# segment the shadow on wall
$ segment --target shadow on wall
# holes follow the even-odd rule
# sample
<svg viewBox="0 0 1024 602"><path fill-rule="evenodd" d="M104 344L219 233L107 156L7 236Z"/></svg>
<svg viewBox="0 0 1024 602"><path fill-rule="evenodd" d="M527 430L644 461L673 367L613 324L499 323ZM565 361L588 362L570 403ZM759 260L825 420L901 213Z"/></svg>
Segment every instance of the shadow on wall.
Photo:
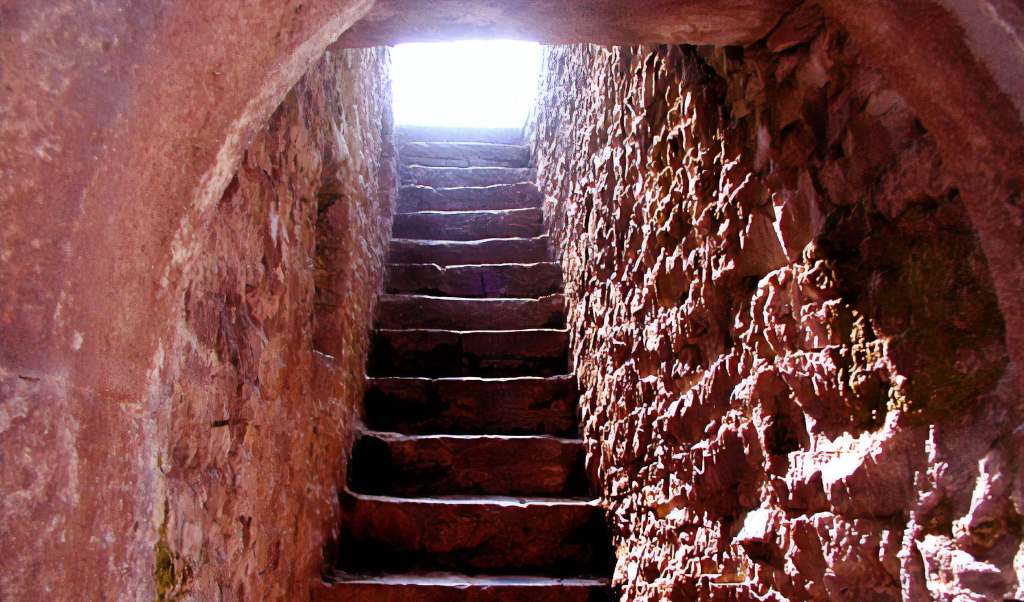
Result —
<svg viewBox="0 0 1024 602"><path fill-rule="evenodd" d="M183 268L182 322L167 347L169 394L165 409L167 450L158 450L164 482L164 518L157 558L171 558L158 575L157 596L167 600L185 594L206 600L228 590L236 599L275 599L301 596L322 565L321 551L337 526L337 491L344 486L344 468L361 399L371 320L381 281L396 188L386 49L329 51L301 80L243 155L241 166L221 200L203 218L202 236L196 241Z"/></svg>

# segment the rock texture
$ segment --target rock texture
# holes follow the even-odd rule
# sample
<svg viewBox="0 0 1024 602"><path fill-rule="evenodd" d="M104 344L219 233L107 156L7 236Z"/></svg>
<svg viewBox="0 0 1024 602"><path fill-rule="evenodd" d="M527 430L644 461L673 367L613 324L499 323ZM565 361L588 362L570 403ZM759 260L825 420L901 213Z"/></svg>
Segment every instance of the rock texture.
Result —
<svg viewBox="0 0 1024 602"><path fill-rule="evenodd" d="M184 593L192 598L281 599L302 597L322 565L322 551L337 523L337 493L363 387L362 370L369 344L368 327L383 278L383 264L396 188L386 50L329 52L295 88L245 153L240 170L219 203L210 209L204 237L196 241L182 270L184 287L175 334L167 343L167 365L160 367L167 385L165 447L155 449L157 466L164 478L156 565L157 598L172 599Z"/></svg>
<svg viewBox="0 0 1024 602"><path fill-rule="evenodd" d="M314 520L299 530L278 531L267 518L269 500L297 494L291 512L316 518L321 492L305 493L297 473L275 476L276 490L250 489L257 472L221 470L253 457L253 466L288 449L272 425L226 412L244 399L244 408L285 412L278 403L302 397L267 359L278 352L290 363L298 347L276 336L265 341L250 335L254 329L278 334L312 315L296 293L312 279L282 271L287 266L308 270L313 258L298 262L290 247L312 240L282 227L275 243L268 223L254 224L273 215L291 229L303 216L221 202L244 153L296 83L321 56L329 41L368 8L367 3L344 0L296 9L299 2L266 0L250 3L129 0L95 3L72 0L12 0L0 7L0 316L0 597L5 599L90 600L152 600L170 577L168 568L182 548L158 546L168 500L167 539L187 540L193 566L191 582L224 588L196 589L204 599L231 598L235 587L302 589L319 553L315 547L297 553L299 540L315 546L331 523ZM226 312L191 320L223 321L224 343L260 342L259 354L242 346L216 359L207 332L190 355L175 355L193 333L184 320L187 293L193 309L224 293ZM193 477L207 484L193 495L182 480L168 499L165 486L176 440L188 440L187 454L212 459L209 473ZM251 388L257 361L268 392L265 404L255 404L249 393L232 389L235 355ZM211 392L191 401L175 394L189 374L207 379L217 362L225 362L217 377L188 384ZM247 438L239 440L239 426L212 426L228 418L248 420ZM217 522L225 531L199 535L195 526ZM274 183L264 172L263 185L300 188L298 181ZM229 269L236 253L257 262ZM275 586L254 576L265 570L279 578ZM259 246L277 271L261 268ZM197 553L195 542L208 537L210 546ZM283 317L299 306L306 314ZM174 515L191 520L174 527ZM237 232L223 221L237 218ZM302 371L315 369L311 356ZM258 153L278 155L273 146ZM281 128L272 137L289 138ZM282 560L281 550L297 551ZM265 322L246 322L254 314Z"/></svg>
<svg viewBox="0 0 1024 602"><path fill-rule="evenodd" d="M893 86L865 61L857 44L812 5L803 5L762 40L746 48L569 46L549 51L532 137L551 235L565 271L572 354L582 394L585 440L616 522L619 561L616 576L625 600L699 599L956 600L1022 597L1021 553L1024 482L1016 459L1022 457L1021 404L1007 369L1003 324L985 257L968 222L958 188L934 141Z"/></svg>
<svg viewBox="0 0 1024 602"><path fill-rule="evenodd" d="M195 216L196 236L180 244L176 269L162 278L173 300L141 401L83 394L98 415L117 407L105 424L92 424L76 411L51 424L35 378L11 379L3 385L3 449L20 451L3 457L0 598L255 600L304 598L322 566L322 550L337 525L337 489L344 476L344 460L362 391L370 322L383 274L383 261L396 194L386 50L328 52L304 77L249 145L223 196ZM112 580L133 560L144 567L131 582L117 587ZM76 561L58 574L46 567L62 562L64 546L75 546ZM102 558L104 577L92 573L84 557ZM149 311L152 307L123 305L118 312ZM39 550L40 564L24 561ZM74 589L65 579L78 574ZM71 388L52 395L76 395Z"/></svg>

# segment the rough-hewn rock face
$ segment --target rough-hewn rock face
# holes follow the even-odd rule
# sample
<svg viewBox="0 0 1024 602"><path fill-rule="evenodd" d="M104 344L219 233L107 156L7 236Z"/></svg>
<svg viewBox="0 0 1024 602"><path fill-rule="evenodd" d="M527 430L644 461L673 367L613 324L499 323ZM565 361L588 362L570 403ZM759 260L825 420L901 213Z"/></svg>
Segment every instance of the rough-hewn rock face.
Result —
<svg viewBox="0 0 1024 602"><path fill-rule="evenodd" d="M5 493L2 499L0 593L12 599L178 599L301 599L320 571L324 546L338 524L337 489L342 480L355 409L361 399L371 317L379 288L396 191L386 50L330 51L308 72L249 146L223 197L195 217L196 235L179 249L177 267L163 283L173 300L142 404L121 411L143 413L146 420L112 419L106 428L125 434L125 444L101 462L74 438L102 449L120 439L102 432L74 433L83 420L76 410L56 424L47 424L46 405L27 391L36 383L26 378L4 387L3 449L23 451L3 456ZM72 567L57 564L65 555L79 556ZM119 401L95 398L92 404L115 404ZM123 307L123 311L147 311L146 307ZM102 569L82 557L96 558Z"/></svg>
<svg viewBox="0 0 1024 602"><path fill-rule="evenodd" d="M168 365L163 369L169 398L167 448L158 452L161 472L166 475L165 516L156 553L168 555L167 564L158 556L157 593L170 597L184 590L196 599L215 599L219 593L243 600L299 599L322 567L321 551L337 522L337 495L363 386L363 375L376 296L382 285L383 261L396 191L387 50L329 52L292 91L244 156L241 169L220 202L209 211L205 236L197 240L183 275L185 289L174 339L167 345Z"/></svg>
<svg viewBox="0 0 1024 602"><path fill-rule="evenodd" d="M553 242L562 253L576 373L579 378L590 458L615 518L619 550L617 577L628 600L694 599L713 596L767 599L987 599L1021 595L1021 524L1024 484L1016 459L1024 456L1020 402L1007 375L1003 325L988 269L956 188L930 136L891 85L866 63L855 43L811 6L792 13L767 39L747 48L641 47L609 49L590 46L556 47L548 54L540 105L531 129Z"/></svg>

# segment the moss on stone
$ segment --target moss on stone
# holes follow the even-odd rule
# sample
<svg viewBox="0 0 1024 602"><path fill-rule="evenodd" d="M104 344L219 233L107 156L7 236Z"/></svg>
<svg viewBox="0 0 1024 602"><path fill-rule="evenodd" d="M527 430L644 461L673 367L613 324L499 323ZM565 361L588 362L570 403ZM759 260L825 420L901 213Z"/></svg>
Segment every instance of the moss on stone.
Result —
<svg viewBox="0 0 1024 602"><path fill-rule="evenodd" d="M157 541L154 547L154 580L157 602L163 602L177 600L184 595L186 586L191 575L191 570L187 567L181 571L177 571L178 555L171 550L167 542L167 526L169 514L169 504L165 498L163 506L163 518L159 528Z"/></svg>

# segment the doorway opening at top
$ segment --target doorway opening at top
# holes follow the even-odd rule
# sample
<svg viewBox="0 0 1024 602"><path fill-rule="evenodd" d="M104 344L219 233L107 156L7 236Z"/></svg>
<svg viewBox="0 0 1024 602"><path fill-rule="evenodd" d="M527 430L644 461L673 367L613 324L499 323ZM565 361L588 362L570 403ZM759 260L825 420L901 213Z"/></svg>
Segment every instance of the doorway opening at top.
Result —
<svg viewBox="0 0 1024 602"><path fill-rule="evenodd" d="M394 113L396 125L486 128L522 128L536 96L541 60L541 46L536 43L506 40L474 40L439 43L413 43L396 45L392 50L392 70Z"/></svg>

